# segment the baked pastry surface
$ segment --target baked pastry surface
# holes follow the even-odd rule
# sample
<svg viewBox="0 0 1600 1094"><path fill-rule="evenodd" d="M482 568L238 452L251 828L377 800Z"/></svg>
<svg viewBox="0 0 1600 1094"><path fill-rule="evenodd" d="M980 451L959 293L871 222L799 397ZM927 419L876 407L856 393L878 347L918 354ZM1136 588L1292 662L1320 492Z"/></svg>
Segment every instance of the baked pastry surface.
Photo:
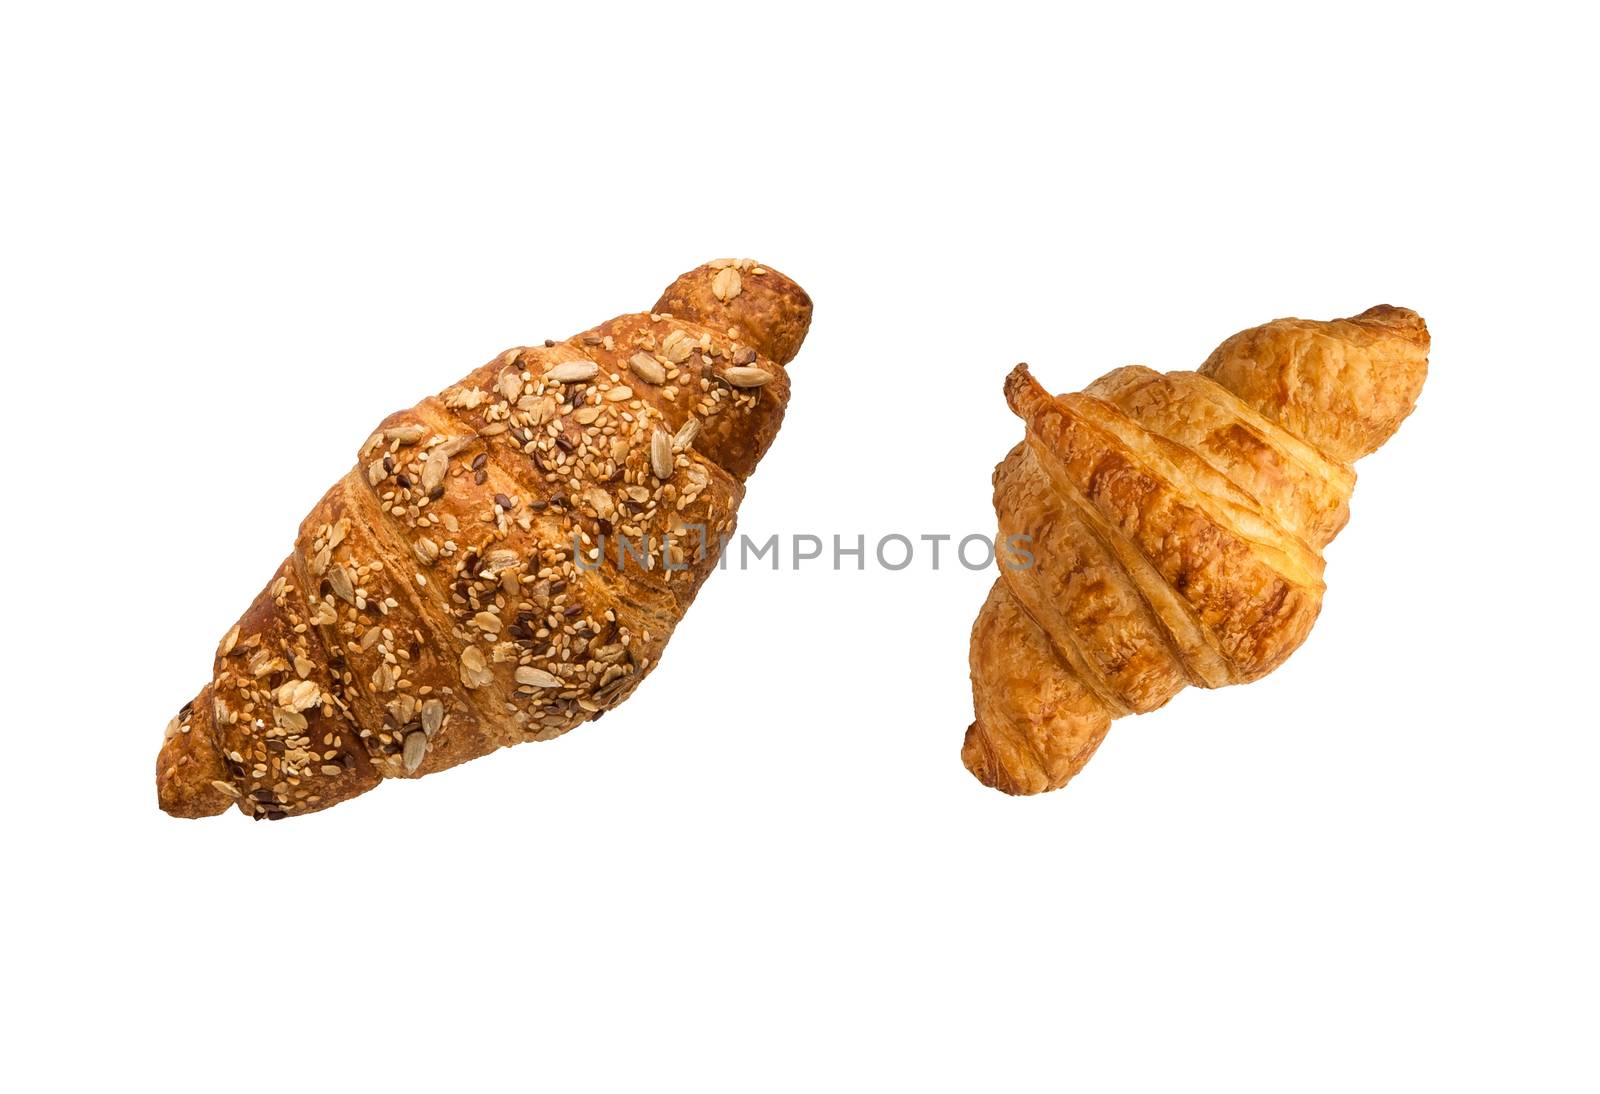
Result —
<svg viewBox="0 0 1600 1094"><path fill-rule="evenodd" d="M370 790L387 778L418 778L513 744L556 737L622 703L652 669L732 531L745 480L775 438L789 397L788 365L808 332L812 302L799 286L772 268L744 259L711 262L677 278L649 313L625 314L563 341L507 350L435 396L387 417L360 448L357 465L323 496L301 525L291 553L217 648L211 681L169 723L157 762L158 804L176 817L208 817L235 806L260 820L318 811Z"/></svg>
<svg viewBox="0 0 1600 1094"><path fill-rule="evenodd" d="M1186 685L1216 687L1255 680L1276 668L1305 640L1319 611L1324 587L1321 549L1344 527L1355 476L1350 464L1383 444L1412 410L1426 376L1429 336L1422 318L1408 309L1380 306L1348 319L1325 322L1283 319L1236 334L1217 348L1198 371L1159 373L1137 365L1113 370L1079 393L1052 397L1021 364L1005 380L1006 401L1027 427L1025 438L1000 462L993 479L1000 543L1026 536L1032 565L1004 565L971 631L970 658L975 714L962 750L963 762L981 781L1011 794L1028 794L1060 788L1083 768L1116 717L1157 709Z"/></svg>

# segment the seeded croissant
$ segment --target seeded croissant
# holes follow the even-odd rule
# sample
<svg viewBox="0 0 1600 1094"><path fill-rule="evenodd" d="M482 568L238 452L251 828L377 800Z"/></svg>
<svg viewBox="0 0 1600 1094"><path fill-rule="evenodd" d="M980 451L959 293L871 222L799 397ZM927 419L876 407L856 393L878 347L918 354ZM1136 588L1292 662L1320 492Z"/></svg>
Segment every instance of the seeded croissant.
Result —
<svg viewBox="0 0 1600 1094"><path fill-rule="evenodd" d="M1029 536L1026 554L1007 559L972 629L970 659L976 718L966 734L962 760L983 783L1016 795L1059 789L1087 763L1115 717L1158 709L1187 684L1210 688L1255 680L1279 666L1306 638L1319 611L1324 587L1321 549L1344 527L1355 476L1350 463L1382 446L1412 410L1426 376L1429 336L1423 320L1410 310L1381 305L1350 319L1325 322L1282 319L1232 336L1195 372L1158 373L1139 366L1116 369L1080 393L1051 397L1020 364L1005 381L1006 401L1026 425L1026 437L995 470L993 490L1002 541Z"/></svg>
<svg viewBox="0 0 1600 1094"><path fill-rule="evenodd" d="M652 668L731 532L744 484L779 429L790 391L785 369L806 336L812 309L808 294L775 270L744 260L722 260L682 275L648 313L621 316L563 342L509 350L437 395L386 419L360 449L358 465L322 497L301 526L291 554L217 649L212 680L168 725L157 768L158 804L176 817L213 816L234 805L259 820L316 812L371 789L387 778L421 777L517 742L552 739L622 703Z"/></svg>

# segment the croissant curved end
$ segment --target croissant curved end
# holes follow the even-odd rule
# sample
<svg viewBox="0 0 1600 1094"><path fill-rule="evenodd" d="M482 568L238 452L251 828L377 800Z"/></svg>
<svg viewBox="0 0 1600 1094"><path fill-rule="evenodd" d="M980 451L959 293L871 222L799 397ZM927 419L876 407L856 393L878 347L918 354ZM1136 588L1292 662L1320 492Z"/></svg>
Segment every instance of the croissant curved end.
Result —
<svg viewBox="0 0 1600 1094"><path fill-rule="evenodd" d="M1254 409L1329 456L1350 464L1383 446L1414 409L1426 378L1431 339L1424 319L1412 309L1380 304L1352 317L1323 322L1284 318L1234 334L1218 346L1197 371L1233 392Z"/></svg>
<svg viewBox="0 0 1600 1094"><path fill-rule="evenodd" d="M1043 772L1021 758L1014 758L1012 764L1004 763L996 753L993 736L975 721L969 725L961 751L961 758L967 769L984 785L1012 796L1025 796L1039 793L1051 788Z"/></svg>
<svg viewBox="0 0 1600 1094"><path fill-rule="evenodd" d="M962 743L961 754L964 765L983 785L996 788L994 760L986 736L980 732L977 722L970 723Z"/></svg>
<svg viewBox="0 0 1600 1094"><path fill-rule="evenodd" d="M193 703L187 705L169 724L157 761L157 791L159 807L171 816L186 818L198 818L219 815L235 804L238 796L231 788L231 780L210 725L211 686L207 685Z"/></svg>
<svg viewBox="0 0 1600 1094"><path fill-rule="evenodd" d="M721 330L755 349L760 356L786 367L796 355L807 334L813 311L812 299L796 282L769 266L745 258L714 260L680 276L665 290L653 309Z"/></svg>
<svg viewBox="0 0 1600 1094"><path fill-rule="evenodd" d="M1028 418L1033 409L1051 398L1050 394L1032 375L1028 365L1024 362L1016 365L1006 377L1003 388L1005 398L1009 407L1020 417Z"/></svg>

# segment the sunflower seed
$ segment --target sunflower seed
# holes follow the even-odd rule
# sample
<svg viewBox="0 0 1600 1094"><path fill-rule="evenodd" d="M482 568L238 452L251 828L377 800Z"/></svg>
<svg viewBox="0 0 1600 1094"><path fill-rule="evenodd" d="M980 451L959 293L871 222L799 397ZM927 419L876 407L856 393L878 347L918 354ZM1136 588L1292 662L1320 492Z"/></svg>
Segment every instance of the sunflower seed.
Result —
<svg viewBox="0 0 1600 1094"><path fill-rule="evenodd" d="M460 674L463 684L469 688L476 688L492 683L493 675L481 651L475 646L468 646L463 652L460 659L461 670Z"/></svg>
<svg viewBox="0 0 1600 1094"><path fill-rule="evenodd" d="M520 562L520 557L516 551L502 548L490 552L486 558L483 575L492 577L504 570L516 565Z"/></svg>
<svg viewBox="0 0 1600 1094"><path fill-rule="evenodd" d="M278 706L289 712L303 711L319 704L321 700L320 690L314 682L306 680L296 680L282 685L276 690L275 699Z"/></svg>
<svg viewBox="0 0 1600 1094"><path fill-rule="evenodd" d="M491 612L479 611L473 618L474 623L483 630L492 634L498 634L502 626L500 618Z"/></svg>
<svg viewBox="0 0 1600 1094"><path fill-rule="evenodd" d="M681 330L673 330L663 339L661 347L662 355L674 364L681 364L691 356L695 349L695 343Z"/></svg>
<svg viewBox="0 0 1600 1094"><path fill-rule="evenodd" d="M330 777L337 777L343 773L343 769L337 765L329 764L325 764L320 766L319 770L322 775Z"/></svg>
<svg viewBox="0 0 1600 1094"><path fill-rule="evenodd" d="M555 416L560 404L550 396L543 396L532 408L525 408L529 418L529 423L535 426L542 425Z"/></svg>
<svg viewBox="0 0 1600 1094"><path fill-rule="evenodd" d="M415 445L427 435L428 431L426 426L416 423L408 423L399 426L393 427L385 431L386 438L402 445Z"/></svg>
<svg viewBox="0 0 1600 1094"><path fill-rule="evenodd" d="M395 669L387 663L381 663L372 674L371 679L372 686L375 692L382 693L393 691L398 682L398 677Z"/></svg>
<svg viewBox="0 0 1600 1094"><path fill-rule="evenodd" d="M236 623L230 629L224 637L218 647L217 656L224 657L230 654L236 646L240 633L240 625Z"/></svg>
<svg viewBox="0 0 1600 1094"><path fill-rule="evenodd" d="M520 685L541 688L558 688L564 686L563 681L549 672L528 666L523 666L516 669L515 678Z"/></svg>
<svg viewBox="0 0 1600 1094"><path fill-rule="evenodd" d="M221 780L212 780L210 785L220 792L230 797L237 799L241 797L241 793L236 787L231 784Z"/></svg>
<svg viewBox="0 0 1600 1094"><path fill-rule="evenodd" d="M672 439L672 445L675 451L687 450L697 437L701 427L700 420L691 417L684 422Z"/></svg>
<svg viewBox="0 0 1600 1094"><path fill-rule="evenodd" d="M664 367L650 355L641 351L633 355L629 360L629 367L638 376L651 384L662 384L666 378Z"/></svg>
<svg viewBox="0 0 1600 1094"><path fill-rule="evenodd" d="M445 392L445 405L452 409L462 408L467 409L474 409L483 403L486 397L485 392L477 388L466 389L454 388Z"/></svg>
<svg viewBox="0 0 1600 1094"><path fill-rule="evenodd" d="M247 666L252 676L257 678L286 670L288 666L283 658L273 656L267 649L257 649L250 659Z"/></svg>
<svg viewBox="0 0 1600 1094"><path fill-rule="evenodd" d="M545 380L554 383L564 383L588 380L597 374L599 368L595 363L586 361L570 361L556 365L545 374Z"/></svg>
<svg viewBox="0 0 1600 1094"><path fill-rule="evenodd" d="M627 687L631 680L630 676L624 675L616 678L596 691L593 696L595 701L602 704L611 702Z"/></svg>
<svg viewBox="0 0 1600 1094"><path fill-rule="evenodd" d="M335 565L328 570L326 577L330 587L334 594L348 603L355 604L355 592L352 580L348 573L342 565Z"/></svg>
<svg viewBox="0 0 1600 1094"><path fill-rule="evenodd" d="M772 374L760 368L737 366L726 369L722 375L734 387L745 389L762 387L768 383L774 378Z"/></svg>
<svg viewBox="0 0 1600 1094"><path fill-rule="evenodd" d="M712 290L717 299L725 302L730 301L739 295L742 288L742 283L738 270L731 265L720 270L712 280Z"/></svg>
<svg viewBox="0 0 1600 1094"><path fill-rule="evenodd" d="M673 458L671 438L664 430L657 428L652 432L650 453L652 468L658 478L666 479L671 477L673 470Z"/></svg>
<svg viewBox="0 0 1600 1094"><path fill-rule="evenodd" d="M403 747L403 757L404 767L407 774L413 774L421 765L425 756L427 747L427 737L424 732L414 731L406 735Z"/></svg>
<svg viewBox="0 0 1600 1094"><path fill-rule="evenodd" d="M591 424L597 419L601 412L600 408L596 406L583 406L574 412L572 416L574 421L581 425Z"/></svg>
<svg viewBox="0 0 1600 1094"><path fill-rule="evenodd" d="M625 385L618 385L608 390L605 394L605 400L612 402L623 402L633 397L633 392L631 388Z"/></svg>
<svg viewBox="0 0 1600 1094"><path fill-rule="evenodd" d="M430 452L424 464L421 476L421 489L423 494L430 494L443 483L448 468L449 456L441 446Z"/></svg>
<svg viewBox="0 0 1600 1094"><path fill-rule="evenodd" d="M430 737L438 731L442 725L444 712L442 701L437 698L431 698L424 701L421 710L420 717L423 730Z"/></svg>

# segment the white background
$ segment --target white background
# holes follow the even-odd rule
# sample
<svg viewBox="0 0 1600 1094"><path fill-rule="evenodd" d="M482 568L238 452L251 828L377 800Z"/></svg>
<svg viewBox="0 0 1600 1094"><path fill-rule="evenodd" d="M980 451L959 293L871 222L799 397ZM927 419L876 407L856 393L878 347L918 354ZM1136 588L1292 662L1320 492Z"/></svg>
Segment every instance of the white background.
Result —
<svg viewBox="0 0 1600 1094"><path fill-rule="evenodd" d="M1595 91L1591 28L1549 7L1022 7L990 2L966 7L603 6L11 5L0 29L3 359L8 382L7 645L5 1071L25 1089L552 1089L1595 1090L1596 848L1600 745L1594 709ZM1314 636L1285 668L1249 688L1185 693L1159 713L1119 722L1087 771L1064 792L1017 801L984 789L961 768L968 628L991 577L958 569L722 573L712 578L650 683L605 722L286 824L171 820L156 810L151 776L163 724L204 681L215 644L289 548L297 522L382 415L437 390L498 351L646 307L681 269L726 254L756 256L799 279L817 301L784 432L753 481L740 523L752 535L988 532L990 469L1021 433L998 388L1017 359L1062 391L1126 362L1192 368L1228 333L1284 314L1331 319L1384 301L1418 308L1433 330L1432 372L1415 417L1361 469L1350 527L1328 551L1329 598Z"/></svg>

